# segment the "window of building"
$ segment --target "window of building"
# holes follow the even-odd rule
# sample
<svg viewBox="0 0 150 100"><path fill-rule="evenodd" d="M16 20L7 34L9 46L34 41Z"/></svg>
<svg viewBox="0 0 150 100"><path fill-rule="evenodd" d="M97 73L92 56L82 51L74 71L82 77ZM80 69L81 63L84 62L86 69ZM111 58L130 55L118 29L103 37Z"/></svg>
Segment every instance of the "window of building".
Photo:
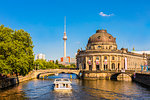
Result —
<svg viewBox="0 0 150 100"><path fill-rule="evenodd" d="M96 57L96 60L99 60L99 57Z"/></svg>
<svg viewBox="0 0 150 100"><path fill-rule="evenodd" d="M118 63L118 70L120 70L120 63Z"/></svg>
<svg viewBox="0 0 150 100"><path fill-rule="evenodd" d="M104 64L104 70L108 70L108 68L107 64Z"/></svg>
<svg viewBox="0 0 150 100"><path fill-rule="evenodd" d="M106 49L109 49L107 47L106 45Z"/></svg>
<svg viewBox="0 0 150 100"><path fill-rule="evenodd" d="M107 56L105 56L104 59L107 60Z"/></svg>
<svg viewBox="0 0 150 100"><path fill-rule="evenodd" d="M92 71L92 65L89 65L89 70Z"/></svg>
<svg viewBox="0 0 150 100"><path fill-rule="evenodd" d="M98 48L101 48L101 46L98 46Z"/></svg>
<svg viewBox="0 0 150 100"><path fill-rule="evenodd" d="M83 69L86 69L86 65L85 63Z"/></svg>
<svg viewBox="0 0 150 100"><path fill-rule="evenodd" d="M92 57L89 57L89 60L92 60Z"/></svg>
<svg viewBox="0 0 150 100"><path fill-rule="evenodd" d="M112 46L110 46L109 49L112 49Z"/></svg>
<svg viewBox="0 0 150 100"><path fill-rule="evenodd" d="M114 56L113 55L112 60L115 60Z"/></svg>
<svg viewBox="0 0 150 100"><path fill-rule="evenodd" d="M96 70L100 70L99 65L96 65Z"/></svg>
<svg viewBox="0 0 150 100"><path fill-rule="evenodd" d="M111 39L111 36L109 36L109 39Z"/></svg>
<svg viewBox="0 0 150 100"><path fill-rule="evenodd" d="M118 57L118 60L120 60L120 57Z"/></svg>
<svg viewBox="0 0 150 100"><path fill-rule="evenodd" d="M91 46L89 46L89 49L91 49Z"/></svg>
<svg viewBox="0 0 150 100"><path fill-rule="evenodd" d="M112 66L112 70L115 70L115 64L113 62L111 68Z"/></svg>
<svg viewBox="0 0 150 100"><path fill-rule="evenodd" d="M99 39L102 37L100 36L96 37Z"/></svg>

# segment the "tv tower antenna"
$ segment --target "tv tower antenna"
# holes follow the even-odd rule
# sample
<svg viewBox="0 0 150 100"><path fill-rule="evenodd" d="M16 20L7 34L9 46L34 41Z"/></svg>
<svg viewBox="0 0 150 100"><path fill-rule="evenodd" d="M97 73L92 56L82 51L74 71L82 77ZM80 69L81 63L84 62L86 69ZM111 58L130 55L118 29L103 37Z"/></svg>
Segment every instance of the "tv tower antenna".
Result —
<svg viewBox="0 0 150 100"><path fill-rule="evenodd" d="M64 42L64 56L66 59L66 42L67 38L66 33L66 15L64 18L64 34L63 38Z"/></svg>

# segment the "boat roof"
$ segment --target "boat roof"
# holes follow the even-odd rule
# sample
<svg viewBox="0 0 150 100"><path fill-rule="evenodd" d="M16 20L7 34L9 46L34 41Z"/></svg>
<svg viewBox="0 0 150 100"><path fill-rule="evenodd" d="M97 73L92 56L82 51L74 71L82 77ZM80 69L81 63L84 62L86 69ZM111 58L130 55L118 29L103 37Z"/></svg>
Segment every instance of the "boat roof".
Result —
<svg viewBox="0 0 150 100"><path fill-rule="evenodd" d="M57 78L59 79L55 79L54 83L56 84L57 83L70 83L72 82L68 79L64 78L60 79L62 78Z"/></svg>

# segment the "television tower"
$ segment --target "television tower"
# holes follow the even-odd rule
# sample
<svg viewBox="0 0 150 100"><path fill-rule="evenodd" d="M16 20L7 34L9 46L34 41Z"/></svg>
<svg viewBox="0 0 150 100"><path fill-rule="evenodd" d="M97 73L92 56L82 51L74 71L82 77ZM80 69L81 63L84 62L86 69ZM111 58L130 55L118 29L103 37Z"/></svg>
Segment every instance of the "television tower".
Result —
<svg viewBox="0 0 150 100"><path fill-rule="evenodd" d="M64 34L63 38L64 42L64 58L66 58L66 42L67 38L66 33L66 15L64 18Z"/></svg>

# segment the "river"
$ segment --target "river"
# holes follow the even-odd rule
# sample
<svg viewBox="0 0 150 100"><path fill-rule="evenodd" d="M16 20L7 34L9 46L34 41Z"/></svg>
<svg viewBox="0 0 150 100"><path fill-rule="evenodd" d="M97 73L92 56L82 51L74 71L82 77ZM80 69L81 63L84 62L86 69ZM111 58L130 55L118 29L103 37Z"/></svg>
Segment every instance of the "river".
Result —
<svg viewBox="0 0 150 100"><path fill-rule="evenodd" d="M135 99L142 100L150 100L150 89L149 89L131 81L122 81L102 80L81 80L77 79L75 74L62 74L57 75L59 76L50 76L46 77L43 79L35 79L21 83L18 85L14 87L8 88L10 89L0 90L0 100L44 100L90 100L109 99L122 99L126 100L130 99L131 100ZM70 76L71 75L73 79L71 79L72 83L73 90L70 92L61 93L63 92L57 92L53 91L52 85L55 78L69 78Z"/></svg>

